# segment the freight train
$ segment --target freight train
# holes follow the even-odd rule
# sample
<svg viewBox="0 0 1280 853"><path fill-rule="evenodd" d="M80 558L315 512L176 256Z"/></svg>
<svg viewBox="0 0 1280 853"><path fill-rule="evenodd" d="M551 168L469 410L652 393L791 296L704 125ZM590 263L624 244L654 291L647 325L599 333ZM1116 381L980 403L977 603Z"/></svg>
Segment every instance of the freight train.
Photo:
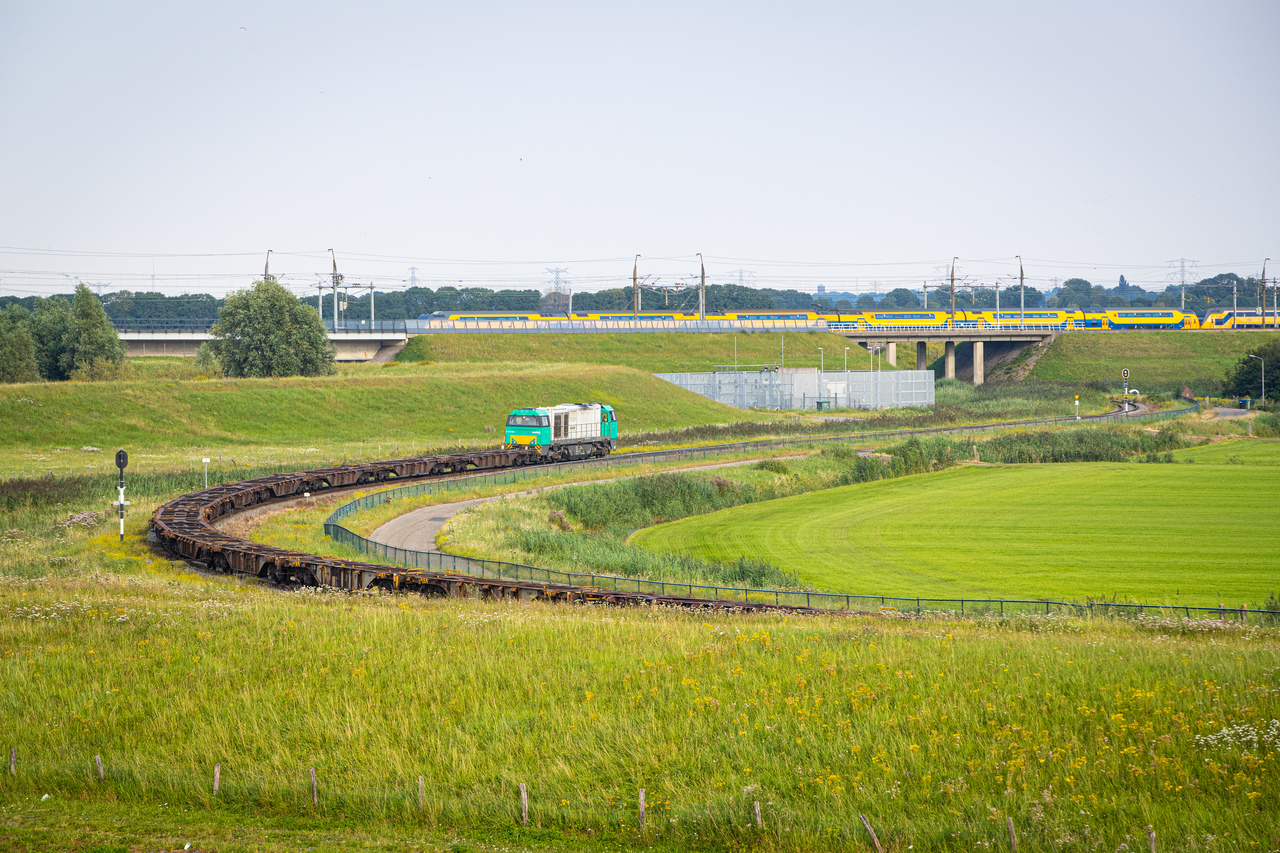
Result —
<svg viewBox="0 0 1280 853"><path fill-rule="evenodd" d="M1280 328L1280 311L1255 309L1215 310L1202 319L1196 313L1164 308L1113 309L1094 311L1046 309L954 312L920 310L898 311L735 311L707 315L706 321L747 329L773 329L826 327L840 331L935 328L992 328L1047 327L1067 330L1196 330L1201 329ZM516 312L440 312L417 318L434 328L523 330L568 323L607 330L633 328L660 329L700 320L695 312L589 312L565 314L547 314Z"/></svg>

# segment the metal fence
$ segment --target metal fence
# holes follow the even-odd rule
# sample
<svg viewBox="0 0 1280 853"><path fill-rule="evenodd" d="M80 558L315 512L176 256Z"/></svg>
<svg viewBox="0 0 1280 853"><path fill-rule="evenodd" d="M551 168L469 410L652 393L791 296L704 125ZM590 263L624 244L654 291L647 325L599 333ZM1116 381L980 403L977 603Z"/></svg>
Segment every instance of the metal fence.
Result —
<svg viewBox="0 0 1280 853"><path fill-rule="evenodd" d="M217 320L216 318L193 318L149 319L137 320L125 318L111 320L116 332L208 332Z"/></svg>
<svg viewBox="0 0 1280 853"><path fill-rule="evenodd" d="M1124 615L1128 616L1211 615L1223 620L1280 624L1280 611L1181 605L1124 604L1101 602L1074 603L1047 599L992 599L970 598L951 599L830 593L801 590L763 589L673 581L663 581L585 572L567 572L502 561L477 559L452 554L398 548L371 540L338 525L326 524L326 531L335 541L388 561L393 565L470 577L561 584L596 591L616 591L724 602L759 603L818 610L915 614L953 614L964 616L1054 614L1076 616Z"/></svg>
<svg viewBox="0 0 1280 853"><path fill-rule="evenodd" d="M704 397L739 408L786 409L805 409L821 407L871 409L890 407L928 407L934 404L934 372L925 370L877 371L777 371L767 369L756 371L720 371L705 373L658 373L656 377Z"/></svg>
<svg viewBox="0 0 1280 853"><path fill-rule="evenodd" d="M503 561L478 559L439 552L399 548L369 539L337 523L356 512L396 500L428 494L466 489L479 485L507 483L571 469L626 466L642 461L701 458L730 452L869 438L901 438L915 435L978 432L1011 427L1075 423L1075 417L1031 419L955 427L852 433L801 438L738 442L702 447L635 453L600 459L515 469L412 484L359 497L337 508L324 522L325 533L334 541L399 566L474 577L562 584L599 590L621 591L732 602L751 602L837 611L866 610L906 613L949 613L963 616L1036 614L1097 615L1198 615L1234 620L1280 624L1280 611L1239 608L1094 602L1078 603L1044 599L997 599L909 597L755 588L653 580L587 572L568 572ZM1129 417L1117 413L1089 417L1092 421L1125 420L1139 422L1180 416L1196 411L1199 405Z"/></svg>

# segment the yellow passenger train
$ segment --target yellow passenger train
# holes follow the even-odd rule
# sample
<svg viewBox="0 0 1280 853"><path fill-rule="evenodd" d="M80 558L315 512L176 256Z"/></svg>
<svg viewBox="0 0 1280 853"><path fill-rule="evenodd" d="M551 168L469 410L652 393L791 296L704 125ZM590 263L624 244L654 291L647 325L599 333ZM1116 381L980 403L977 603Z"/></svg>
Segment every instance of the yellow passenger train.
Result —
<svg viewBox="0 0 1280 853"><path fill-rule="evenodd" d="M823 325L842 330L900 328L905 330L930 328L1050 327L1066 330L1110 329L1115 330L1181 330L1280 327L1280 319L1274 311L1267 311L1265 317L1255 309L1211 312L1202 323L1197 314L1173 309L1134 307L1094 311L1041 309L955 312L920 310L890 311L776 311L746 310L707 315L706 320L749 329L810 328ZM674 311L647 312L577 312L570 314L548 314L517 312L438 312L417 318L432 326L460 328L497 328L509 329L534 328L547 323L582 323L604 328L663 328L700 320L696 313Z"/></svg>

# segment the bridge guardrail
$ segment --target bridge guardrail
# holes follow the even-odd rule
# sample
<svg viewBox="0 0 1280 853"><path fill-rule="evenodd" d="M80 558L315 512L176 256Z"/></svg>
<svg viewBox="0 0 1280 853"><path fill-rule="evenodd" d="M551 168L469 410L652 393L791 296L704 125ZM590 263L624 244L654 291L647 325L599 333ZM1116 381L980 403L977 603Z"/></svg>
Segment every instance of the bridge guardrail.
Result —
<svg viewBox="0 0 1280 853"><path fill-rule="evenodd" d="M207 332L217 320L213 318L182 318L135 320L125 318L111 320L116 332Z"/></svg>
<svg viewBox="0 0 1280 853"><path fill-rule="evenodd" d="M337 507L324 522L325 535L361 553L378 556L399 566L483 578L533 581L666 596L707 597L711 600L753 602L839 611L861 606L906 613L944 612L965 615L1038 613L1083 616L1118 614L1208 614L1247 621L1251 616L1280 623L1280 611L1183 605L1128 604L1101 602L1067 602L1050 599L952 598L913 597L756 588L645 579L587 572L569 572L503 561L479 559L440 552L398 548L365 537L340 524L338 520L389 501L438 492L459 490L479 484L499 484L566 470L627 465L643 460L698 458L738 451L872 438L901 438L913 436L986 431L1022 426L1057 425L1077 422L1074 415L970 425L736 442L702 447L633 453L599 459L515 469L412 484L365 495ZM1134 415L1118 413L1090 416L1088 420L1142 422L1181 416L1198 410L1198 404L1178 409Z"/></svg>

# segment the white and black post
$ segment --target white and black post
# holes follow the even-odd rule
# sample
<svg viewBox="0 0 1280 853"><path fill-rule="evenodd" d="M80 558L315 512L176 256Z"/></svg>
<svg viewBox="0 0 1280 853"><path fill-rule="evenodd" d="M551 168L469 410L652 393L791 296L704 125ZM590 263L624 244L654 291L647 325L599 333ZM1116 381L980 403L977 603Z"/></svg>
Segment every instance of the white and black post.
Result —
<svg viewBox="0 0 1280 853"><path fill-rule="evenodd" d="M117 466L119 470L119 480L118 484L119 496L117 505L119 509L120 535L120 541L123 542L124 536L124 525L125 507L130 503L124 499L125 490L124 471L128 464L128 456L127 452L123 450L119 450L116 455L115 460Z"/></svg>

